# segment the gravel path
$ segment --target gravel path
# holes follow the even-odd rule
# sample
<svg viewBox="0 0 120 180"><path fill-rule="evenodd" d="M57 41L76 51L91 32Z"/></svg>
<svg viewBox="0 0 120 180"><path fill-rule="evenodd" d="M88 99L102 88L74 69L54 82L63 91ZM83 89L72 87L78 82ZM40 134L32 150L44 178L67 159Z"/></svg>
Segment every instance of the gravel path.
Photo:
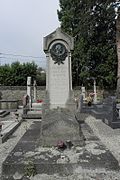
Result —
<svg viewBox="0 0 120 180"><path fill-rule="evenodd" d="M90 116L88 117L87 117L85 121L86 121L86 123L90 126L94 133L102 142L111 152L116 159L118 160L120 166L120 129L112 129L112 128L108 126L100 120L96 120L94 117Z"/></svg>

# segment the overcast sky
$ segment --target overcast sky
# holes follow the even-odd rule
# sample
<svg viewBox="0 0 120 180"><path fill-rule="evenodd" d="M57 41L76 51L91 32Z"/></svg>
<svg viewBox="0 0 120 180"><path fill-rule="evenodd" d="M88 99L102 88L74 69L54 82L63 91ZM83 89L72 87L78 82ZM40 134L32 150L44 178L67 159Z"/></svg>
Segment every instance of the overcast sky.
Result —
<svg viewBox="0 0 120 180"><path fill-rule="evenodd" d="M23 55L34 56L45 57L43 50L43 37L54 31L60 24L58 20L57 13L57 9L59 9L59 0L0 0L0 53L11 54L18 54ZM0 62L2 65L3 61L7 63L13 61L17 59L21 59L21 63L23 61L27 61L28 58L22 57L13 56L1 54L0 57ZM44 63L45 59L41 58L37 59L36 57L36 63L41 65L41 63ZM29 58L30 59L32 60L32 58Z"/></svg>

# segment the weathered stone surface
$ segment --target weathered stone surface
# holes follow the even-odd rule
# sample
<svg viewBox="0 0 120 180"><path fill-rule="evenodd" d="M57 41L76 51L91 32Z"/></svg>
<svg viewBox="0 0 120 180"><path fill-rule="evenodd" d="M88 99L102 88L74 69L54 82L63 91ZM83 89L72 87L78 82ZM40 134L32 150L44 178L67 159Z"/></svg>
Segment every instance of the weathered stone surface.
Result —
<svg viewBox="0 0 120 180"><path fill-rule="evenodd" d="M114 170L118 171L119 167L118 163L111 153L105 147L100 141L99 139L95 137L93 133L89 127L83 124L82 130L83 129L84 133L85 131L88 137L86 141L86 145L83 147L76 146L71 149L67 149L63 151L60 151L54 147L50 148L51 147L43 147L39 146L40 136L41 122L37 121L34 121L34 124L28 130L12 151L4 162L3 164L2 179L3 180L14 180L13 177L22 177L22 180L25 179L26 169L28 172L30 167L29 165L31 164L33 168L31 172L36 171L33 173L41 174L45 174L49 175L58 174L61 176L65 176L72 175L76 170L80 168L88 170L105 169L106 171L109 170Z"/></svg>
<svg viewBox="0 0 120 180"><path fill-rule="evenodd" d="M68 106L69 104L73 103L73 107L74 105L74 98L70 95L72 95L72 83L71 64L71 52L73 49L74 44L74 40L73 37L70 36L62 31L61 28L57 28L54 32L45 37L44 38L44 51L46 54L47 61L46 78L46 83L47 99L49 99L49 107L50 109L54 109L58 107L63 108L69 107ZM71 104L70 107L71 109Z"/></svg>
<svg viewBox="0 0 120 180"><path fill-rule="evenodd" d="M64 41L68 42L68 43L70 46L70 50L73 50L74 48L74 39L70 36L61 30L61 28L59 28L47 36L45 37L44 38L44 51L47 51L49 48L50 43L56 40L57 39L64 39Z"/></svg>
<svg viewBox="0 0 120 180"><path fill-rule="evenodd" d="M52 146L56 145L59 140L65 141L69 140L75 145L81 145L81 142L83 145L83 137L81 134L80 125L77 121L74 114L69 111L70 110L64 109L59 109L55 110L51 110L46 114L43 116L42 127L42 145L45 146Z"/></svg>

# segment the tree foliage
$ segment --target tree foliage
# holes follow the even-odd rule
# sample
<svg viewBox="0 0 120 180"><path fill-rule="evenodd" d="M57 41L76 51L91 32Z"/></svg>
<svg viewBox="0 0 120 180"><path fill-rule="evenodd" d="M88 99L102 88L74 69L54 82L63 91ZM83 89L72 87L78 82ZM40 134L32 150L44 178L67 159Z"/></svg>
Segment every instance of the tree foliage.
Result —
<svg viewBox="0 0 120 180"><path fill-rule="evenodd" d="M38 67L34 62L30 63L29 62L21 64L20 63L19 61L16 62L15 62L11 64L12 65L6 64L2 66L0 66L0 83L1 85L10 86L26 86L27 81L27 77L30 76L32 78L32 82L35 78L37 80L37 84L40 85L41 85L41 81L43 86L43 84L45 85L45 77L44 79L44 84L43 82L43 80L39 74L39 78L38 75L42 70L42 68L38 68Z"/></svg>
<svg viewBox="0 0 120 180"><path fill-rule="evenodd" d="M36 78L37 84L37 85L44 86L46 85L46 74L41 67L38 67L37 72Z"/></svg>
<svg viewBox="0 0 120 180"><path fill-rule="evenodd" d="M97 84L101 87L108 88L116 88L117 70L117 64L116 41L116 23L115 16L116 18L115 9L115 5L116 5L114 0L108 0L104 1L98 0L59 0L60 4L60 9L58 12L58 17L61 24L61 28L70 35L74 37L75 45L73 55L72 63L73 81L73 85L80 85L84 84L86 87L88 83L88 79L93 77L97 79Z"/></svg>

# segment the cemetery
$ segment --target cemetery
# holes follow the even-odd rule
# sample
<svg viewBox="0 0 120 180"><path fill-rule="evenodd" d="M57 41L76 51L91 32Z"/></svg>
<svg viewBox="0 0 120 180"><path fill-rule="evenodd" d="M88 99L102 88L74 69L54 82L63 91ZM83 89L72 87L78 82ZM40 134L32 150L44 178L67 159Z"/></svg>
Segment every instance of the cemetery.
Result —
<svg viewBox="0 0 120 180"><path fill-rule="evenodd" d="M16 1L1 1L0 18L1 25L0 32L0 180L120 180L120 0L114 0L103 1L65 0L45 1L22 0ZM54 7L57 15L57 22L55 16Z"/></svg>
<svg viewBox="0 0 120 180"><path fill-rule="evenodd" d="M10 141L14 144L13 149L11 148L4 160L1 163L1 180L30 180L41 179L39 180L56 179L77 179L85 180L98 179L120 179L119 171L120 169L119 162L120 164L119 150L115 151L114 147L120 148L119 140L120 136L120 105L117 101L116 96L108 96L102 99L98 100L97 88L95 77L93 80L93 92L88 94L85 87L83 86L79 89L77 97L74 95L74 91L72 85L71 54L74 49L74 39L59 28L58 28L50 34L44 37L44 51L46 55L47 62L46 77L46 88L44 98L45 99L37 100L38 94L36 79L32 85L31 77L27 77L26 84L26 92L22 99L22 106L18 104L18 100L4 100L1 96L0 105L0 146L3 147ZM13 135L18 133L20 128L22 128L21 135L18 137ZM109 136L105 135L107 128ZM18 139L16 143L14 141L14 137ZM1 157L3 152L1 151Z"/></svg>

